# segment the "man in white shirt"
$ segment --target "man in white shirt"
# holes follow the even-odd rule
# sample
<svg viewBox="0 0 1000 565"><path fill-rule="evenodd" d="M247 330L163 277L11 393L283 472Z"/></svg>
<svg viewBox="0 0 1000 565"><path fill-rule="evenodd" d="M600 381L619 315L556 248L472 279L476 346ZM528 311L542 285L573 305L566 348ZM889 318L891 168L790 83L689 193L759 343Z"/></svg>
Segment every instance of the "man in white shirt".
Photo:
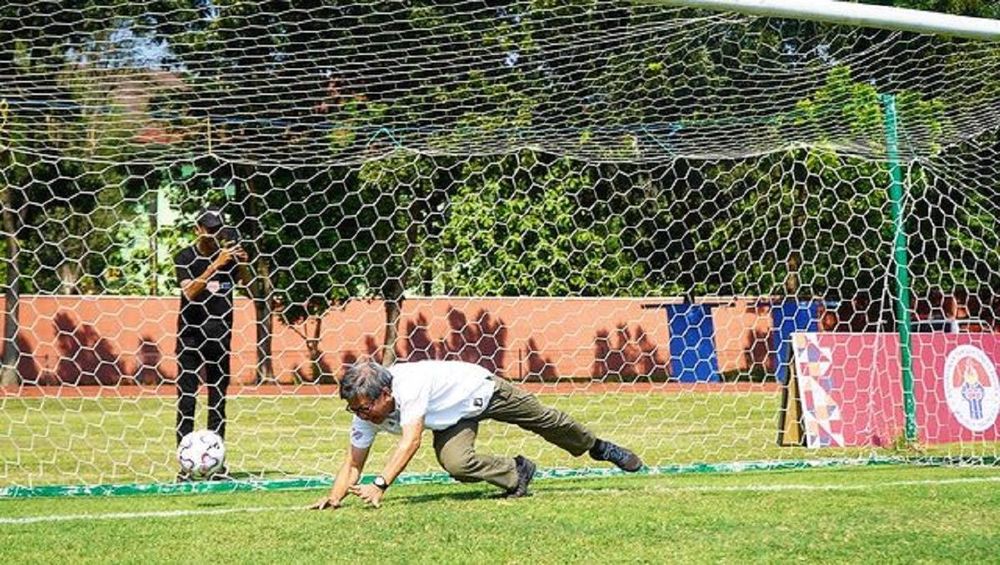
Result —
<svg viewBox="0 0 1000 565"><path fill-rule="evenodd" d="M439 463L456 480L464 482L485 481L498 486L510 497L526 496L536 468L533 462L522 456L511 458L475 453L475 441L480 420L490 419L515 424L578 456L588 452L594 460L607 461L628 472L638 471L643 463L633 452L601 439L561 411L542 405L535 396L517 388L478 365L459 361L423 361L393 365L389 369L373 362L360 362L351 366L340 381L340 395L348 404L347 409L354 414L350 436L350 450L328 496L313 505L314 509L337 508L349 492L377 507L387 489L405 468L419 448L423 429L433 430L433 444ZM402 435L401 439L382 472L371 485L358 485L371 445L379 431Z"/></svg>

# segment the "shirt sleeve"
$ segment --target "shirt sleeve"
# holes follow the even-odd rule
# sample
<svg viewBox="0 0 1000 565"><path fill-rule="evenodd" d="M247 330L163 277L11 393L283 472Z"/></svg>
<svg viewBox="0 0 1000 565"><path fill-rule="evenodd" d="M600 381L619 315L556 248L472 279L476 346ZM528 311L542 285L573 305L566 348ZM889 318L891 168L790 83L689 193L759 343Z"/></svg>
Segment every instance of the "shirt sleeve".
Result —
<svg viewBox="0 0 1000 565"><path fill-rule="evenodd" d="M378 430L373 424L364 420L357 416L353 417L350 435L350 441L352 446L359 449L368 449L373 443Z"/></svg>
<svg viewBox="0 0 1000 565"><path fill-rule="evenodd" d="M175 270L177 283L179 286L181 282L185 280L191 280L195 278L195 276L192 272L193 257L185 250L183 250L175 256Z"/></svg>

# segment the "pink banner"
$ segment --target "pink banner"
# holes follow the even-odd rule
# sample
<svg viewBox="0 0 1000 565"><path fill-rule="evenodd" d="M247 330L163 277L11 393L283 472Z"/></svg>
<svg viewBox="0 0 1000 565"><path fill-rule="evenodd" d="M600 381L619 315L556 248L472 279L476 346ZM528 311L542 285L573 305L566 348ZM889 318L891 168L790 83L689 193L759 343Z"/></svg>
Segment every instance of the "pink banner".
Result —
<svg viewBox="0 0 1000 565"><path fill-rule="evenodd" d="M898 336L894 334L798 333L793 336L794 366L808 447L839 446L887 446L904 434L904 418ZM914 391L919 441L924 444L1000 440L1000 383L997 376L1000 365L1000 334L913 334L911 338Z"/></svg>

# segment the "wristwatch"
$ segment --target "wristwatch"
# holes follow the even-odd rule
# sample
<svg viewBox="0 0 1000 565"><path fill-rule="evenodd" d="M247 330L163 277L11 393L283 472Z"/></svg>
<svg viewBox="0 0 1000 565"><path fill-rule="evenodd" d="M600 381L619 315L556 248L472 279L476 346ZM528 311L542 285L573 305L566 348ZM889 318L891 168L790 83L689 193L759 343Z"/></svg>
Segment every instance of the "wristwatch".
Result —
<svg viewBox="0 0 1000 565"><path fill-rule="evenodd" d="M389 484L385 479L385 478L379 475L374 478L373 483L376 487L383 491L388 490Z"/></svg>

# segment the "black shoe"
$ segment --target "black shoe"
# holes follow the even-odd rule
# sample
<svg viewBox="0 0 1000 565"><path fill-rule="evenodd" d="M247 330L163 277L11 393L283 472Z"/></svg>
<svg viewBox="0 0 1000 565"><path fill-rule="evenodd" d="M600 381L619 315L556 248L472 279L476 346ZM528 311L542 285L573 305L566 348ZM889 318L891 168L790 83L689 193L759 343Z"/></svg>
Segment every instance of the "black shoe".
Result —
<svg viewBox="0 0 1000 565"><path fill-rule="evenodd" d="M507 491L505 496L508 498L517 498L530 496L528 489L529 484L533 480L536 469L536 464L530 460L519 455L514 458L516 466L517 476L517 485L513 488Z"/></svg>
<svg viewBox="0 0 1000 565"><path fill-rule="evenodd" d="M227 464L219 470L209 476L207 480L212 481L233 481L235 480L229 473L229 469Z"/></svg>
<svg viewBox="0 0 1000 565"><path fill-rule="evenodd" d="M641 469L643 465L642 461L634 452L608 441L598 440L590 450L589 453L592 458L599 461L606 461L612 463L624 471L632 473Z"/></svg>

